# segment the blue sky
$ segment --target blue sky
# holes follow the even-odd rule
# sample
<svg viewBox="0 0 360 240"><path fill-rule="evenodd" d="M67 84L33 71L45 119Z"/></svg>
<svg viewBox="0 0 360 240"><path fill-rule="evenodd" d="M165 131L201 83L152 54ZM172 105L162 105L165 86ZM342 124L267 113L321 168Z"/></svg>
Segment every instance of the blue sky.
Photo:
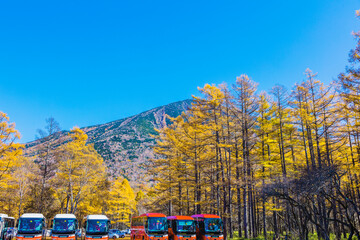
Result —
<svg viewBox="0 0 360 240"><path fill-rule="evenodd" d="M269 90L276 82L291 88L294 83L303 79L303 73L307 67L319 73L319 79L328 83L345 68L349 50L356 45L350 31L359 30L359 21L355 17L355 10L360 8L360 1L303 1L119 1L75 1L28 1L6 0L0 2L0 111L6 112L22 134L21 142L33 141L37 129L45 126L45 117L54 116L65 130L77 125L81 127L117 120L168 103L190 98L192 94L198 94L197 87L209 83L233 83L236 77L243 73L250 75L258 83L261 90Z"/></svg>

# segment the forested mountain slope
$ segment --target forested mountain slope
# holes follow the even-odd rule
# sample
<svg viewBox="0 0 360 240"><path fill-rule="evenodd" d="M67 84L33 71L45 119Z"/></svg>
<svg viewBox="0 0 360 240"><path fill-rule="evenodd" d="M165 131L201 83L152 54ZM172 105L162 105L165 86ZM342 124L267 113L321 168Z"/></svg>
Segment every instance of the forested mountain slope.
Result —
<svg viewBox="0 0 360 240"><path fill-rule="evenodd" d="M155 108L133 116L103 124L81 128L88 136L88 143L92 143L99 154L103 157L108 168L109 173L112 177L123 176L133 182L141 183L150 179L152 177L147 175L144 165L148 159L154 157L152 147L155 142L151 134L156 134L155 128L160 128L166 125L166 115L175 117L179 115L190 106L192 100L184 100ZM41 143L41 139L26 144L26 149L27 155L31 155L35 154L36 148ZM64 131L58 136L61 144L67 141L66 135L69 131Z"/></svg>

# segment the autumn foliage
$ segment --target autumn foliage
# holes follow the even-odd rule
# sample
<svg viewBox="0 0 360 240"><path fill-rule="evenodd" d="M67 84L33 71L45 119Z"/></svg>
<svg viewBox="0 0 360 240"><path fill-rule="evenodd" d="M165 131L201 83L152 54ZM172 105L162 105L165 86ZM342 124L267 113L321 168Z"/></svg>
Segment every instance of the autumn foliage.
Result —
<svg viewBox="0 0 360 240"><path fill-rule="evenodd" d="M150 192L148 207L155 211L162 211L169 215L188 215L204 213L218 214L223 218L225 229L225 237L255 238L261 236L268 239L277 239L283 237L290 239L309 239L311 233L321 239L352 239L353 236L360 240L360 124L360 35L355 33L358 45L350 54L350 65L337 81L325 84L319 80L317 74L308 69L304 73L304 80L297 83L288 91L284 86L276 85L268 92L258 92L256 83L247 75L240 75L234 84L206 85L199 89L199 96L193 96L193 102L190 108L177 118L168 118L172 123L162 129L158 129L157 143L154 149L158 156L151 162L151 171L156 177L156 184Z"/></svg>
<svg viewBox="0 0 360 240"><path fill-rule="evenodd" d="M0 204L1 211L17 218L24 212L41 212L50 220L56 213L74 213L81 219L89 214L107 214L111 219L115 227L129 227L131 216L137 213L137 201L135 193L127 180L121 177L110 179L107 173L104 161L91 144L87 144L87 136L79 127L74 127L65 138L65 144L60 144L63 139L59 139L58 133L59 129L58 124L53 118L47 119L46 131L39 131L41 135L39 146L34 156L24 155L22 150L23 146L15 141L21 137L15 129L15 125L9 122L9 118L1 112L2 119L0 136L1 141L1 166L0 191L1 195Z"/></svg>

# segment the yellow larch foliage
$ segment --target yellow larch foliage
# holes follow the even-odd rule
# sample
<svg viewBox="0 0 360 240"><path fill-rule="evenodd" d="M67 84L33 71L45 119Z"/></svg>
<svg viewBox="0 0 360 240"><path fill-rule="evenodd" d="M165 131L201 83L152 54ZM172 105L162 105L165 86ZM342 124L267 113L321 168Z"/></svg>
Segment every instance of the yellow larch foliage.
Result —
<svg viewBox="0 0 360 240"><path fill-rule="evenodd" d="M60 147L61 148L57 155L59 164L58 167L58 171L54 180L55 182L59 183L56 192L62 211L69 213L75 213L85 199L91 197L91 194L98 194L92 191L96 186L97 183L103 179L105 172L105 166L102 158L95 150L92 144L86 144L87 136L81 129L74 127L70 133L71 141Z"/></svg>

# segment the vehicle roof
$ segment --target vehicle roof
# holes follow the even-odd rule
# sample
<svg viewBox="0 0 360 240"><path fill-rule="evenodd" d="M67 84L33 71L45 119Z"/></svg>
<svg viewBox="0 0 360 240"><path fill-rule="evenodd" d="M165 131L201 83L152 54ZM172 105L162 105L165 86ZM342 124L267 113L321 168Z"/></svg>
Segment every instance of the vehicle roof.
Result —
<svg viewBox="0 0 360 240"><path fill-rule="evenodd" d="M138 217L145 217L143 216L152 217L165 217L167 216L161 213L144 213L146 214L142 214Z"/></svg>
<svg viewBox="0 0 360 240"><path fill-rule="evenodd" d="M167 219L170 220L194 220L194 218L189 216L186 216L179 215L175 216L168 216Z"/></svg>
<svg viewBox="0 0 360 240"><path fill-rule="evenodd" d="M76 219L76 216L73 214L56 214L54 218L65 219L65 218L68 219Z"/></svg>
<svg viewBox="0 0 360 240"><path fill-rule="evenodd" d="M220 218L220 216L211 214L196 214L198 215L193 215L190 217L197 218Z"/></svg>
<svg viewBox="0 0 360 240"><path fill-rule="evenodd" d="M0 214L0 217L8 217L8 215L6 214Z"/></svg>
<svg viewBox="0 0 360 240"><path fill-rule="evenodd" d="M87 214L86 219L91 220L109 220L107 216L105 215L88 215Z"/></svg>
<svg viewBox="0 0 360 240"><path fill-rule="evenodd" d="M27 213L23 214L20 218L46 218L42 215L44 214L36 213Z"/></svg>

